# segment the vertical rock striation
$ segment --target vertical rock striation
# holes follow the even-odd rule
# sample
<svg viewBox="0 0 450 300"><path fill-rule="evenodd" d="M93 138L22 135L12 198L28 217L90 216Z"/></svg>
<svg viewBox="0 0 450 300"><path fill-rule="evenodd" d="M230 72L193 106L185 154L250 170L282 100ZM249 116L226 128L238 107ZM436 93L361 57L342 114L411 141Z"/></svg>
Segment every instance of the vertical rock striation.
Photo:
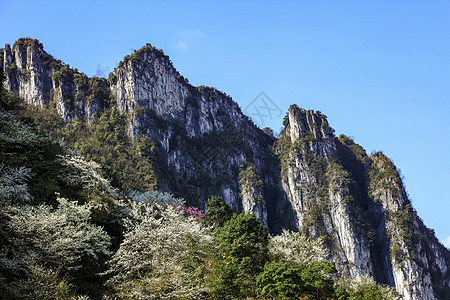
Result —
<svg viewBox="0 0 450 300"><path fill-rule="evenodd" d="M282 137L278 142L280 156L284 167L283 186L295 211L299 229L309 236L316 237L323 236L331 250L330 257L335 263L340 272L352 277L373 276L373 271L370 259L370 251L366 237L354 221L352 199L348 185L350 180L348 173L339 162L336 141L332 130L329 126L325 116L320 113L300 109L296 106L291 106L286 119Z"/></svg>
<svg viewBox="0 0 450 300"><path fill-rule="evenodd" d="M81 119L85 117L92 118L94 113L100 108L104 107L109 98L107 89L106 80L99 78L89 78L85 75L55 59L43 50L43 45L36 40L27 38L18 40L11 49L10 45L5 45L4 52L3 68L6 74L6 88L10 91L15 93L27 103L34 106L41 108L47 105L55 106L59 114L66 122L75 119Z"/></svg>
<svg viewBox="0 0 450 300"><path fill-rule="evenodd" d="M163 180L161 184L164 188L188 198L193 204L203 207L205 199L212 194L219 194L236 211L242 212L253 211L267 227L268 226L267 211L264 201L271 197L262 197L263 187L256 193L240 193L238 176L239 166L248 162L255 165L255 171L262 176L262 171L270 159L270 138L254 125L241 111L238 105L228 96L210 87L193 87L178 73L164 53L148 44L142 49L127 57L110 76L110 87L113 98L120 112L130 115L129 134L135 136L144 134L159 142L165 162L172 178ZM268 183L276 181L271 180L271 174L267 174L263 180ZM261 200L257 206L248 204L255 201L255 197Z"/></svg>
<svg viewBox="0 0 450 300"><path fill-rule="evenodd" d="M386 229L387 238L389 242L390 262L392 267L391 271L393 275L394 285L406 300L413 299L444 299L449 296L450 276L449 266L450 258L449 251L438 242L434 235L424 224L412 207L405 191L397 169L389 159L381 153L375 153L371 158L371 166L369 174L369 193L373 200L380 206L380 211L384 212L384 221L383 225Z"/></svg>

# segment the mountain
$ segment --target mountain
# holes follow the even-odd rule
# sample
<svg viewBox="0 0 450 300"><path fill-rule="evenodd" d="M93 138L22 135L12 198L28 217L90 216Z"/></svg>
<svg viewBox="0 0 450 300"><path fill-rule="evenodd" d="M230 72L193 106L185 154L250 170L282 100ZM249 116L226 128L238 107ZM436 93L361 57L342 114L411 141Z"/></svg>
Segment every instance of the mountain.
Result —
<svg viewBox="0 0 450 300"><path fill-rule="evenodd" d="M379 282L394 286L405 299L446 299L450 294L450 252L436 238L433 231L426 227L411 205L399 174L394 164L380 152L369 155L351 139L343 135L336 137L324 114L291 106L283 122L284 128L278 138L256 126L229 96L211 87L194 87L174 68L168 56L149 44L125 58L108 78L90 78L46 53L38 40L20 39L12 46L6 45L1 55L6 77L5 88L23 99L30 107L28 115L36 119L51 136L64 139L68 145L87 157L101 162L118 185L144 190L157 188L185 198L188 203L203 209L207 198L212 195L219 195L235 212L254 213L271 233L278 234L283 229L292 229L312 238L323 237L330 252L329 260L334 262L340 274L351 277L370 276ZM127 173L137 178L127 182ZM123 160L117 157L126 153Z"/></svg>

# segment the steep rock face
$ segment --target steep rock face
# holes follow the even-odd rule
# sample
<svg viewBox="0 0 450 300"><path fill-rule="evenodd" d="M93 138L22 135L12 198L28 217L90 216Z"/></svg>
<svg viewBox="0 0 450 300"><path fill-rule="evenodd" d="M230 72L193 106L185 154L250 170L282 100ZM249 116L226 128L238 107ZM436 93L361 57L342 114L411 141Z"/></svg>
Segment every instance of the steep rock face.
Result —
<svg viewBox="0 0 450 300"><path fill-rule="evenodd" d="M111 90L119 111L123 113L134 112L138 110L152 111L154 115L170 123L184 127L189 138L199 137L209 133L227 130L231 126L246 130L249 134L254 133L261 136L260 131L244 116L236 103L229 97L213 88L205 87L194 88L180 75L172 65L168 57L158 50L148 45L124 60L112 75ZM136 130L142 127L141 120L137 116L133 121Z"/></svg>
<svg viewBox="0 0 450 300"><path fill-rule="evenodd" d="M347 185L348 177L347 171L338 163L336 141L332 130L329 126L324 115L300 109L292 105L285 121L285 129L279 143L285 143L284 148L280 153L285 167L283 179L283 185L295 210L299 229L309 235L315 237L323 236L332 251L330 255L340 272L352 277L367 276L374 276L370 259L370 251L366 237L359 230L353 220L350 202L351 196Z"/></svg>
<svg viewBox="0 0 450 300"><path fill-rule="evenodd" d="M289 123L288 133L291 139L291 143L295 143L295 142L305 138L309 138L310 142L304 145L310 148L301 150L305 153L309 151L313 153L317 156L320 156L326 159L329 158L334 158L336 155L336 145L334 139L333 129L329 126L325 116L319 112L315 113L312 111L307 111L292 105L288 113Z"/></svg>
<svg viewBox="0 0 450 300"><path fill-rule="evenodd" d="M55 105L61 117L66 121L87 117L91 119L99 107L103 107L108 100L106 80L98 78L89 78L85 75L69 68L70 67L55 59L43 50L43 45L36 40L26 38L18 40L11 49L10 45L5 45L3 56L3 68L6 73L6 88L10 91L14 92L24 99L26 103L42 108L46 105Z"/></svg>
<svg viewBox="0 0 450 300"><path fill-rule="evenodd" d="M9 44L5 45L3 67L7 74L7 78L6 83L8 90L16 92L28 103L42 108L46 104L49 99L53 98L53 93L51 79L51 69L45 68L43 60L44 52L38 43L16 43L12 49Z"/></svg>
<svg viewBox="0 0 450 300"><path fill-rule="evenodd" d="M376 153L369 157L362 148L345 136L336 138L323 115L291 106L285 120L281 138L277 141L276 150L281 160L283 186L294 209L299 230L310 236L324 238L330 250L330 259L334 261L340 273L356 278L363 276L370 276L381 282L395 286L398 292L406 299L443 299L448 296L449 286L449 251L439 243L435 237L425 226L412 208L397 170L390 160L381 153Z"/></svg>
<svg viewBox="0 0 450 300"><path fill-rule="evenodd" d="M413 209L405 191L397 170L390 160L381 153L375 153L371 158L371 169L369 175L370 180L369 191L375 202L380 204L385 216L385 224L387 236L389 243L390 257L394 282L397 289L406 299L444 299L448 294L450 283L449 258L449 251L443 247L424 225Z"/></svg>
<svg viewBox="0 0 450 300"><path fill-rule="evenodd" d="M6 88L22 97L24 101L39 108L53 105L65 122L86 119L88 123L107 108L115 107L127 120L128 135L137 140L144 134L158 145L158 158L161 164L158 183L159 187L186 199L189 204L203 208L205 200L211 195L219 195L237 212L254 213L271 232L277 233L283 228L297 230L311 237L322 237L330 251L329 257L336 265L341 274L356 278L365 275L373 277L379 282L392 285L407 299L445 299L450 293L450 253L425 226L412 208L395 166L381 152L368 156L361 147L345 136L336 137L325 116L319 112L307 111L294 106L290 108L284 122L285 127L279 139L267 135L250 121L231 98L213 88L191 86L176 70L163 52L148 45L124 59L108 79L90 78L48 55L37 40L21 39L12 48L6 44L3 54L3 67L6 72Z"/></svg>
<svg viewBox="0 0 450 300"><path fill-rule="evenodd" d="M210 194L219 194L236 211L243 211L244 207L239 196L238 169L240 165L248 161L254 163L260 173L268 159L267 152L270 143L267 136L252 124L242 113L239 107L227 96L212 88L203 87L197 88L190 85L174 68L168 58L159 50L148 45L126 59L113 73L111 83L112 95L120 112L131 116L129 130L131 135L145 134L160 143L163 155L172 178L160 181L164 188L189 197L196 205L203 207L204 202ZM266 216L266 211L260 217Z"/></svg>
<svg viewBox="0 0 450 300"><path fill-rule="evenodd" d="M240 195L242 199L243 209L245 214L252 213L262 221L265 227L269 228L267 221L267 209L266 204L264 200L263 183L260 177L256 172L255 164L245 164L240 167L239 177L240 187L241 192Z"/></svg>

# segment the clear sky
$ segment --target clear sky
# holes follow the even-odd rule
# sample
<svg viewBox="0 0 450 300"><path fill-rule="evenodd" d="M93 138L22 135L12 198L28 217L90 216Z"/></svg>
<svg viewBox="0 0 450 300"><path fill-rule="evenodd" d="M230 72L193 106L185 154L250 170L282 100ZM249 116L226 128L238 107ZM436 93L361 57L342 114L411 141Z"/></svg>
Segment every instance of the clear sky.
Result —
<svg viewBox="0 0 450 300"><path fill-rule="evenodd" d="M100 71L107 76L124 56L148 43L164 50L181 74L188 78L192 84L212 86L227 93L244 109L263 91L285 113L292 103L303 108L319 110L326 115L337 135L343 133L352 137L369 152L381 150L402 170L406 187L415 208L428 227L434 228L439 239L450 248L450 135L448 121L450 117L450 1L233 1L58 1L0 1L0 44L13 43L20 37L38 38L43 44L46 51L90 76ZM265 123L276 131L282 126L282 116L275 114Z"/></svg>

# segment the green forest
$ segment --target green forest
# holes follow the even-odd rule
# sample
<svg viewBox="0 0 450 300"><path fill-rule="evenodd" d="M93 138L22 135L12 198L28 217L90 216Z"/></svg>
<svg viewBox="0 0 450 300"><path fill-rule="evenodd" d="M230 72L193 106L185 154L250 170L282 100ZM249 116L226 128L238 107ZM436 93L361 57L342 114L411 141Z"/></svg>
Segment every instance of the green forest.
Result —
<svg viewBox="0 0 450 300"><path fill-rule="evenodd" d="M131 138L126 133L126 116L120 115L114 105L109 105L91 123L81 120L64 123L51 105L43 111L27 106L16 95L8 93L0 83L0 248L0 289L2 299L372 299L401 299L392 287L381 285L368 278L357 280L339 277L321 239L311 239L297 232L285 231L278 235L270 235L259 220L252 214L238 214L232 211L219 195L212 195L207 202L205 212L186 205L185 201L159 189L157 174L162 174L155 143L146 136ZM251 167L241 170L245 180L253 180ZM91 86L94 93L102 93L102 86ZM4 77L0 68L2 82Z"/></svg>

